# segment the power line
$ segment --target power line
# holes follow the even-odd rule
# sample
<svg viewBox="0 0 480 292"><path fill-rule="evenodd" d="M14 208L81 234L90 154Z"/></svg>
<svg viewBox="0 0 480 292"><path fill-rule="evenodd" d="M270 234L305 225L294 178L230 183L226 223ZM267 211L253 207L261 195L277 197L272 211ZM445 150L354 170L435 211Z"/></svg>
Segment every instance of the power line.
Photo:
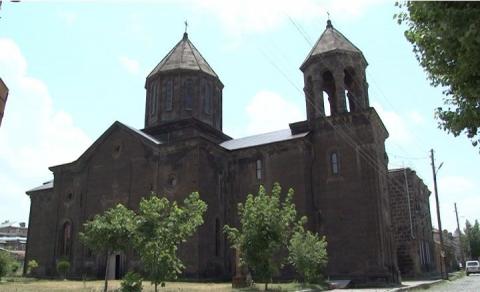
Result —
<svg viewBox="0 0 480 292"><path fill-rule="evenodd" d="M388 166L379 164L378 158L372 157L372 154L367 152L351 137L344 130L338 126L332 123L331 119L327 118L325 120L342 139L353 149L357 150L359 154L363 157L368 164L381 173L386 172L386 175L388 175ZM301 92L300 88L280 69L266 54L262 52L268 60L294 88ZM312 100L312 97L307 94L305 94L306 100L312 107L316 111L323 115L322 111L318 108ZM295 21L289 17L291 22L297 29L301 34L300 26L296 25ZM394 179L388 181L402 186L401 182ZM359 105L357 100L353 99L357 106ZM304 39L309 42L308 38L304 36ZM348 128L352 126L347 125ZM356 82L356 80L353 81Z"/></svg>

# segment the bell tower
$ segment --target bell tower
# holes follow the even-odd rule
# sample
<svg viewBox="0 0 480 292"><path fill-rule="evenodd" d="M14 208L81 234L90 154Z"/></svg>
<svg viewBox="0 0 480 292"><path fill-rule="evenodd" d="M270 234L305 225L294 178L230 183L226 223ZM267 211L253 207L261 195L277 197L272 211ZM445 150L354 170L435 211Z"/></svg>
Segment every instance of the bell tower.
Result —
<svg viewBox="0 0 480 292"><path fill-rule="evenodd" d="M151 72L146 79L145 87L146 91L145 122L145 132L155 136L168 134L170 138L173 130L178 137L192 136L197 135L200 128L215 136L222 137L222 95L223 85L218 76L189 39L186 31L182 38L170 51Z"/></svg>
<svg viewBox="0 0 480 292"><path fill-rule="evenodd" d="M310 120L325 116L326 110L324 105L328 103L331 116L339 115L348 112L356 112L364 110L369 107L368 93L368 86L365 71L368 64L364 57L362 52L354 45L342 34L334 28L330 20L328 20L325 30L310 52L300 68L304 74L304 89L306 101L307 113L307 119Z"/></svg>

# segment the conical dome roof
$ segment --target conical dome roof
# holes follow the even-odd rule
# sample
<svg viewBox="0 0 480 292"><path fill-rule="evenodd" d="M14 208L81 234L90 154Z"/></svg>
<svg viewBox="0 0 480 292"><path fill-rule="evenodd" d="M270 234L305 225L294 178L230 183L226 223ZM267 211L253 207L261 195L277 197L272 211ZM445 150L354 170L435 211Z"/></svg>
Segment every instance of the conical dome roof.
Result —
<svg viewBox="0 0 480 292"><path fill-rule="evenodd" d="M183 38L175 46L160 62L147 77L147 79L159 73L168 71L177 70L184 70L201 71L214 77L219 78L214 71L188 38L188 34L184 32Z"/></svg>
<svg viewBox="0 0 480 292"><path fill-rule="evenodd" d="M330 20L328 20L326 28L310 52L300 68L303 70L304 68L312 57L334 51L354 52L360 54L364 60L365 60L361 51L341 33L333 27Z"/></svg>

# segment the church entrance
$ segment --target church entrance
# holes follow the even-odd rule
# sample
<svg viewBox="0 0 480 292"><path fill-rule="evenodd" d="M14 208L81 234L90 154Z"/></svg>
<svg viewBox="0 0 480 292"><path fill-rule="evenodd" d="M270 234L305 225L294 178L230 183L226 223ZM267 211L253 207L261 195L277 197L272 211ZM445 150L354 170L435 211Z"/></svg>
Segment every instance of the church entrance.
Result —
<svg viewBox="0 0 480 292"><path fill-rule="evenodd" d="M123 265L122 261L123 257L119 254L114 254L109 256L109 265L107 275L108 279L121 279L124 273L123 272Z"/></svg>

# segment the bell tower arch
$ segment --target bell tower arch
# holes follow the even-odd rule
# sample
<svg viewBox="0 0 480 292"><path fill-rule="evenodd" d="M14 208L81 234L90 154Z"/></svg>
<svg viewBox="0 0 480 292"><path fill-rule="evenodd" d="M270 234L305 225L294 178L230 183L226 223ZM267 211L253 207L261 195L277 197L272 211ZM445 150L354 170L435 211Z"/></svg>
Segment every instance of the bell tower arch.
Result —
<svg viewBox="0 0 480 292"><path fill-rule="evenodd" d="M304 89L306 101L307 113L307 119L310 120L327 115L324 104L329 104L329 111L332 116L339 115L348 112L355 112L364 110L369 107L368 92L368 86L365 71L368 64L364 57L362 52L337 30L333 26L329 19L325 30L309 54L300 68L304 74L304 81L305 85Z"/></svg>

